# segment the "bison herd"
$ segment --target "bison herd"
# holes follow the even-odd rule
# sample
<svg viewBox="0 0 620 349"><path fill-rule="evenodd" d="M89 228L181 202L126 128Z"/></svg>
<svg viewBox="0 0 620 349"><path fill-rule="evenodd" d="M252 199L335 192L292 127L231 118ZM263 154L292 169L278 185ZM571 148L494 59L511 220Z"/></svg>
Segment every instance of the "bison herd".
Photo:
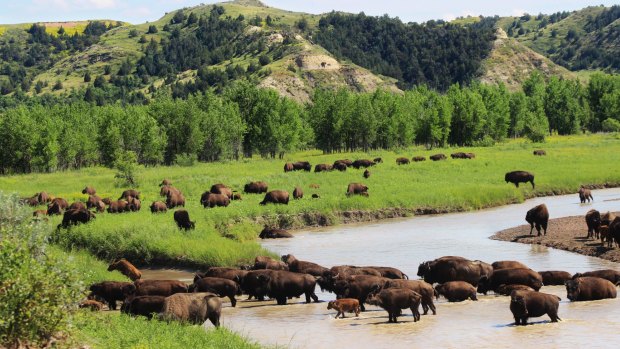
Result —
<svg viewBox="0 0 620 349"><path fill-rule="evenodd" d="M336 299L328 302L327 309L336 311L335 318L344 317L347 312L358 315L368 304L383 308L388 314L388 322L397 322L404 309L410 309L414 323L430 310L434 316L438 313L434 301L443 296L448 302L477 301L477 295L492 292L499 296L510 296L509 308L517 325L526 325L529 318L548 315L553 323L561 319L558 314L560 297L540 292L543 286L564 285L569 301L586 301L615 298L620 281L620 272L608 269L573 274L563 271L534 271L518 261L498 261L491 264L458 256L446 256L420 263L417 273L419 280L412 280L400 270L392 267L339 265L328 268L312 262L299 260L289 253L277 260L264 256L255 257L255 264L238 268L212 267L202 272L197 272L191 285L175 280L142 280L140 271L124 259L112 263L108 270L118 270L134 282L103 281L90 286L90 293L81 306L101 311L104 303L113 311L121 301L121 312L136 316L156 317L166 320L175 320L201 324L207 320L219 327L222 310L221 296L228 298L232 307L236 306L238 297L242 295L262 301L268 298L275 301L277 305L286 305L291 298L304 297L306 303L319 302L315 288L335 294Z"/></svg>

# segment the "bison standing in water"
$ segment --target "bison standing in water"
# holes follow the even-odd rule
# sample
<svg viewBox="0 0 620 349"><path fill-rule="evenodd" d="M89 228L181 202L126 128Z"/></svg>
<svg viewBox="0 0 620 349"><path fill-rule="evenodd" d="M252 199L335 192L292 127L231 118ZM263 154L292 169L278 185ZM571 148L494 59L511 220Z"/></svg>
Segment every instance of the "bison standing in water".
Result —
<svg viewBox="0 0 620 349"><path fill-rule="evenodd" d="M341 314L343 319L345 317L345 312L355 313L356 317L358 317L360 312L360 305L358 299L346 298L336 300L328 302L327 310L334 309L338 312L334 318L338 318Z"/></svg>
<svg viewBox="0 0 620 349"><path fill-rule="evenodd" d="M381 307L388 312L389 322L397 323L397 317L402 314L402 309L411 309L415 323L420 320L419 306L421 301L421 296L417 293L409 289L399 288L390 288L369 295L366 301L367 303Z"/></svg>
<svg viewBox="0 0 620 349"><path fill-rule="evenodd" d="M431 284L436 283L444 283L450 281L465 281L476 287L483 276L489 277L493 272L493 267L486 263L479 261L473 261L457 256L445 256L434 260L421 263L419 266L417 275L423 278L427 282Z"/></svg>
<svg viewBox="0 0 620 349"><path fill-rule="evenodd" d="M505 174L505 179L506 183L510 182L514 184L517 188L519 187L519 183L525 183L530 182L532 186L532 188L535 188L534 179L534 175L526 171L513 171Z"/></svg>
<svg viewBox="0 0 620 349"><path fill-rule="evenodd" d="M462 281L450 281L436 286L435 289L439 295L443 295L449 302L460 302L470 299L477 302L476 288L470 284L466 282Z"/></svg>
<svg viewBox="0 0 620 349"><path fill-rule="evenodd" d="M283 229L279 229L266 227L261 231L258 238L265 239L287 238L291 238L294 237L290 233Z"/></svg>
<svg viewBox="0 0 620 349"><path fill-rule="evenodd" d="M312 262L297 260L293 254L282 255L281 260L288 265L289 271L294 272L308 274L318 277L323 276L328 269L318 264Z"/></svg>
<svg viewBox="0 0 620 349"><path fill-rule="evenodd" d="M580 277L597 277L605 279L611 282L615 285L620 285L620 272L612 269L605 269L601 270L597 270L588 272L581 273L577 273L573 275L572 280Z"/></svg>
<svg viewBox="0 0 620 349"><path fill-rule="evenodd" d="M436 308L434 304L433 299L437 294L435 289L428 283L422 280L409 280L396 279L390 280L385 282L385 288L404 288L409 289L416 292L421 295L421 302L423 310L423 315L427 314L429 309L432 311L433 315L436 315Z"/></svg>
<svg viewBox="0 0 620 349"><path fill-rule="evenodd" d="M593 202L593 197L590 189L585 188L582 186L580 188L578 192L581 204L582 203L590 202L591 199Z"/></svg>
<svg viewBox="0 0 620 349"><path fill-rule="evenodd" d="M552 323L561 320L558 315L559 304L560 298L554 295L534 291L516 290L511 293L511 298L510 309L515 319L515 325L526 325L529 317L539 317L547 314L550 318Z"/></svg>
<svg viewBox="0 0 620 349"><path fill-rule="evenodd" d="M564 285L566 281L571 280L572 278L571 274L565 271L540 271L539 273L543 279L543 283L545 286L556 285Z"/></svg>
<svg viewBox="0 0 620 349"><path fill-rule="evenodd" d="M608 280L598 277L593 277L588 276L584 277L579 277L566 282L567 298L572 301L584 301L597 300L609 298L616 298L617 295L616 286Z"/></svg>
<svg viewBox="0 0 620 349"><path fill-rule="evenodd" d="M536 227L538 233L537 236L541 236L541 226L544 231L544 235L546 235L549 217L549 213L547 208L545 204L541 204L529 210L526 215L525 220L531 225L530 235L532 235L533 228Z"/></svg>
<svg viewBox="0 0 620 349"><path fill-rule="evenodd" d="M541 275L530 269L524 269L520 268L518 269L503 269L494 271L490 276L483 276L480 278L477 291L486 295L488 291L493 291L498 294L500 286L515 284L528 286L537 291L542 287L543 283Z"/></svg>

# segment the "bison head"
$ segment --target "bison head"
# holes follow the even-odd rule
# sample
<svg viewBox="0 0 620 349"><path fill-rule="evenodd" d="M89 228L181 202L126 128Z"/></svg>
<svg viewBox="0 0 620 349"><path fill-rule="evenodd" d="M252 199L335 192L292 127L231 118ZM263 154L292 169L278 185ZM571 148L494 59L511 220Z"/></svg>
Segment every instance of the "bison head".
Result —
<svg viewBox="0 0 620 349"><path fill-rule="evenodd" d="M331 301L328 303L327 310L334 309L335 302L333 301Z"/></svg>
<svg viewBox="0 0 620 349"><path fill-rule="evenodd" d="M371 293L367 296L367 297L365 301L366 303L377 306L382 306L382 301L378 294L381 292L376 291Z"/></svg>
<svg viewBox="0 0 620 349"><path fill-rule="evenodd" d="M567 292L567 298L572 301L578 299L580 291L579 287L579 283L580 283L579 279L573 279L575 280L570 280L565 282L565 284Z"/></svg>
<svg viewBox="0 0 620 349"><path fill-rule="evenodd" d="M419 266L417 274L418 276L423 277L430 273L431 268L430 267L430 261L428 261L421 263Z"/></svg>
<svg viewBox="0 0 620 349"><path fill-rule="evenodd" d="M293 254L289 254L281 256L281 259L284 263L289 264L297 260L296 259Z"/></svg>
<svg viewBox="0 0 620 349"><path fill-rule="evenodd" d="M511 308L515 313L516 311L516 315L527 316L528 314L525 297L517 292L518 291L512 291L511 296Z"/></svg>
<svg viewBox="0 0 620 349"><path fill-rule="evenodd" d="M124 286L123 286L121 290L124 296L128 297L135 294L136 290L136 288L135 284L129 284Z"/></svg>
<svg viewBox="0 0 620 349"><path fill-rule="evenodd" d="M485 275L480 278L479 281L477 289L477 292L486 295L489 289L488 287L489 281L488 277Z"/></svg>

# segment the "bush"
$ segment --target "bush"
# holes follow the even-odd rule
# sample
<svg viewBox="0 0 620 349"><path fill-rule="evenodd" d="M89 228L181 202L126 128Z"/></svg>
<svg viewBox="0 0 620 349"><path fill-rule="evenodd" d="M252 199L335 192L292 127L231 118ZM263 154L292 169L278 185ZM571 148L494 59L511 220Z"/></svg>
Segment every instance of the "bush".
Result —
<svg viewBox="0 0 620 349"><path fill-rule="evenodd" d="M137 182L135 176L135 171L138 164L137 159L137 154L132 151L121 151L116 158L114 164L114 168L117 169L117 173L115 174L115 178L120 181L118 186L137 186Z"/></svg>
<svg viewBox="0 0 620 349"><path fill-rule="evenodd" d="M129 38L133 38L138 36L139 34L139 32L135 29L131 29L128 34Z"/></svg>
<svg viewBox="0 0 620 349"><path fill-rule="evenodd" d="M158 32L158 30L156 26L154 25L150 25L148 29L148 34L154 34Z"/></svg>
<svg viewBox="0 0 620 349"><path fill-rule="evenodd" d="M602 127L603 131L608 132L620 132L620 123L618 120L611 118L606 118L602 123Z"/></svg>
<svg viewBox="0 0 620 349"><path fill-rule="evenodd" d="M0 193L0 347L17 347L26 343L39 345L49 341L54 334L63 330L68 323L70 312L77 307L74 300L78 299L81 287L76 274L64 265L62 261L46 253L49 225L42 221L32 221L30 210L19 203L19 198L15 195L10 196Z"/></svg>
<svg viewBox="0 0 620 349"><path fill-rule="evenodd" d="M185 154L178 154L175 159L175 163L179 166L186 167L190 167L194 165L196 163L197 159L197 155L195 154L183 153Z"/></svg>
<svg viewBox="0 0 620 349"><path fill-rule="evenodd" d="M266 55L262 55L259 57L259 61L260 65L264 66L270 63L271 61L270 57Z"/></svg>

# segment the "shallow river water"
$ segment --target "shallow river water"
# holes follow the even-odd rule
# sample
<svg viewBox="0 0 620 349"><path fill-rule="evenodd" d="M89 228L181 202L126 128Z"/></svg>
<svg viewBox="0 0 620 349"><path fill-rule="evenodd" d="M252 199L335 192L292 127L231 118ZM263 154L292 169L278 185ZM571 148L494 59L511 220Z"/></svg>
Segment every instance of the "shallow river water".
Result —
<svg viewBox="0 0 620 349"><path fill-rule="evenodd" d="M437 300L437 315L423 315L420 322L414 323L409 310L404 310L398 324L387 323L387 313L379 308L367 306L368 311L356 318L347 313L347 319L334 319L335 311L326 309L327 301L335 299L335 295L317 291L321 303L304 304L302 298L293 300L289 306L277 306L274 301L259 302L255 301L241 302L234 309L226 302L222 321L224 326L263 344L299 348L409 348L416 346L447 348L475 347L480 348L525 348L534 347L557 348L603 348L616 347L620 338L620 299L573 303L568 302L564 286L544 286L541 291L562 297L559 314L563 321L551 324L547 316L529 319L535 325L514 327L508 297L481 294L477 302L448 303L443 299ZM592 191L596 202L589 204L579 204L578 194L532 199L524 203L473 212L430 216L423 216L365 224L312 229L296 232L294 238L262 242L265 247L280 254L293 253L298 259L312 261L328 267L343 264L389 266L398 267L415 280L418 266L421 262L446 255L457 255L490 263L499 260L519 260L535 270L565 270L571 273L604 268L620 269L620 265L600 259L538 246L489 240L489 236L500 230L523 224L526 211L541 202L548 206L551 218L585 214L591 207L601 211L620 210L620 188Z"/></svg>

